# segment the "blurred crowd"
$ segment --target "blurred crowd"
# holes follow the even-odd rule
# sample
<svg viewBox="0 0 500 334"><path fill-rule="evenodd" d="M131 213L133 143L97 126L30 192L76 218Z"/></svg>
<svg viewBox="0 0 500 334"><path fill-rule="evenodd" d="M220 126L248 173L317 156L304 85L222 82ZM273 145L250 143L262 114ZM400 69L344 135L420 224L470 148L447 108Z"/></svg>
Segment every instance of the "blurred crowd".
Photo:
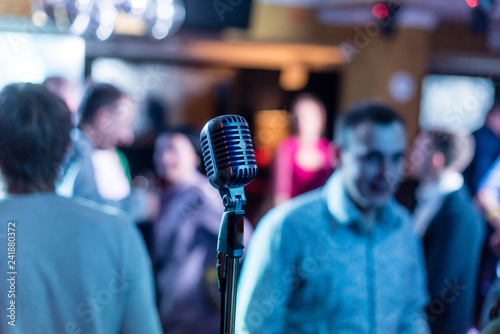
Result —
<svg viewBox="0 0 500 334"><path fill-rule="evenodd" d="M316 96L306 93L298 95L289 109L294 132L277 148L269 182L272 205L260 221L245 222L245 253L238 290L236 333L450 333L500 333L500 283L498 262L500 254L500 101L496 101L487 116L484 126L471 135L438 128L422 130L414 140L408 137L403 119L393 108L375 101L365 101L344 110L336 120L333 141L324 137L326 120L330 112ZM0 307L6 311L15 299L15 327L2 319L0 333L220 333L221 304L216 271L217 240L224 207L218 191L211 186L203 170L198 130L185 125L173 127L156 118L149 159L154 170L140 175L128 165L138 163L127 157L127 147L133 144L137 106L131 97L112 84L90 83L80 103L75 103L69 84L62 78L48 78L44 84L19 83L6 86L0 94L0 170L6 194L0 201L0 223L5 233L8 223L16 222L15 254L17 271L14 300L2 291L13 290L8 280L0 281ZM10 263L2 261L2 272L8 273ZM1 244L7 243L7 234L1 234Z"/></svg>

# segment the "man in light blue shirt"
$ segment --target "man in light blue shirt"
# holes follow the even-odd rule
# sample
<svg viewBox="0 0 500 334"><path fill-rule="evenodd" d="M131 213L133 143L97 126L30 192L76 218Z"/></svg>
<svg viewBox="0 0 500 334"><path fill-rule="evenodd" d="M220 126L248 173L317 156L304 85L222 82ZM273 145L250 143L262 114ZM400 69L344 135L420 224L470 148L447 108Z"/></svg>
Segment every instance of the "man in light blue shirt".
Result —
<svg viewBox="0 0 500 334"><path fill-rule="evenodd" d="M394 201L393 196L402 174L403 160L407 139L402 119L388 107L372 103L356 105L337 122L336 141L340 165L324 187L298 197L270 211L259 224L250 244L240 280L237 305L237 332L266 334L283 333L378 333L382 334L417 333L428 333L428 326L423 310L428 301L422 249L413 231L408 212Z"/></svg>

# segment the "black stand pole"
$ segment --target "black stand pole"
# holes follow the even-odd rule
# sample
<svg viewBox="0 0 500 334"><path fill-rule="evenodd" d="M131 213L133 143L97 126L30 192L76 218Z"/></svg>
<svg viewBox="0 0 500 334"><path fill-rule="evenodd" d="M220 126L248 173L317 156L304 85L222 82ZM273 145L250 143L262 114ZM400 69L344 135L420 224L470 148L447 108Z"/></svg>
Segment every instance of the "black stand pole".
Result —
<svg viewBox="0 0 500 334"><path fill-rule="evenodd" d="M242 208L246 201L242 188L231 191L223 197L223 202L226 209L223 215L219 233L218 246L217 267L218 283L221 294L221 334L234 334L235 330L236 298L237 286L239 274L239 259L243 254L243 238L244 212Z"/></svg>

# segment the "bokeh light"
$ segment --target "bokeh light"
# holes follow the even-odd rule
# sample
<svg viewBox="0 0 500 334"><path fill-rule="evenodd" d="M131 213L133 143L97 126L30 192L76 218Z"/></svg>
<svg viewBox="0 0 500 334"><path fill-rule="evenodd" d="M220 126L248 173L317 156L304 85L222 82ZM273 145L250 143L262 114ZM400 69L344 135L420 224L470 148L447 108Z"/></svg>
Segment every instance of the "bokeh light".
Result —
<svg viewBox="0 0 500 334"><path fill-rule="evenodd" d="M387 6L384 4L380 3L373 5L372 11L375 16L380 19L385 19L388 15L389 12ZM473 0L469 0L467 1L471 1Z"/></svg>

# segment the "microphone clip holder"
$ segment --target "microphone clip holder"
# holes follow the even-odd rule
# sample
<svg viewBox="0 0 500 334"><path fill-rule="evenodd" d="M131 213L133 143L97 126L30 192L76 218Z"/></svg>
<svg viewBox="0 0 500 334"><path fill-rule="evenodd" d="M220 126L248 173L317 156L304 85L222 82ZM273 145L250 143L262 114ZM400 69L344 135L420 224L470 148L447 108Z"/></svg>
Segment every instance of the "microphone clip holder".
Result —
<svg viewBox="0 0 500 334"><path fill-rule="evenodd" d="M222 198L224 207L228 210L233 210L237 211L241 210L244 205L246 205L246 199L243 187L239 188L226 188L219 191Z"/></svg>

